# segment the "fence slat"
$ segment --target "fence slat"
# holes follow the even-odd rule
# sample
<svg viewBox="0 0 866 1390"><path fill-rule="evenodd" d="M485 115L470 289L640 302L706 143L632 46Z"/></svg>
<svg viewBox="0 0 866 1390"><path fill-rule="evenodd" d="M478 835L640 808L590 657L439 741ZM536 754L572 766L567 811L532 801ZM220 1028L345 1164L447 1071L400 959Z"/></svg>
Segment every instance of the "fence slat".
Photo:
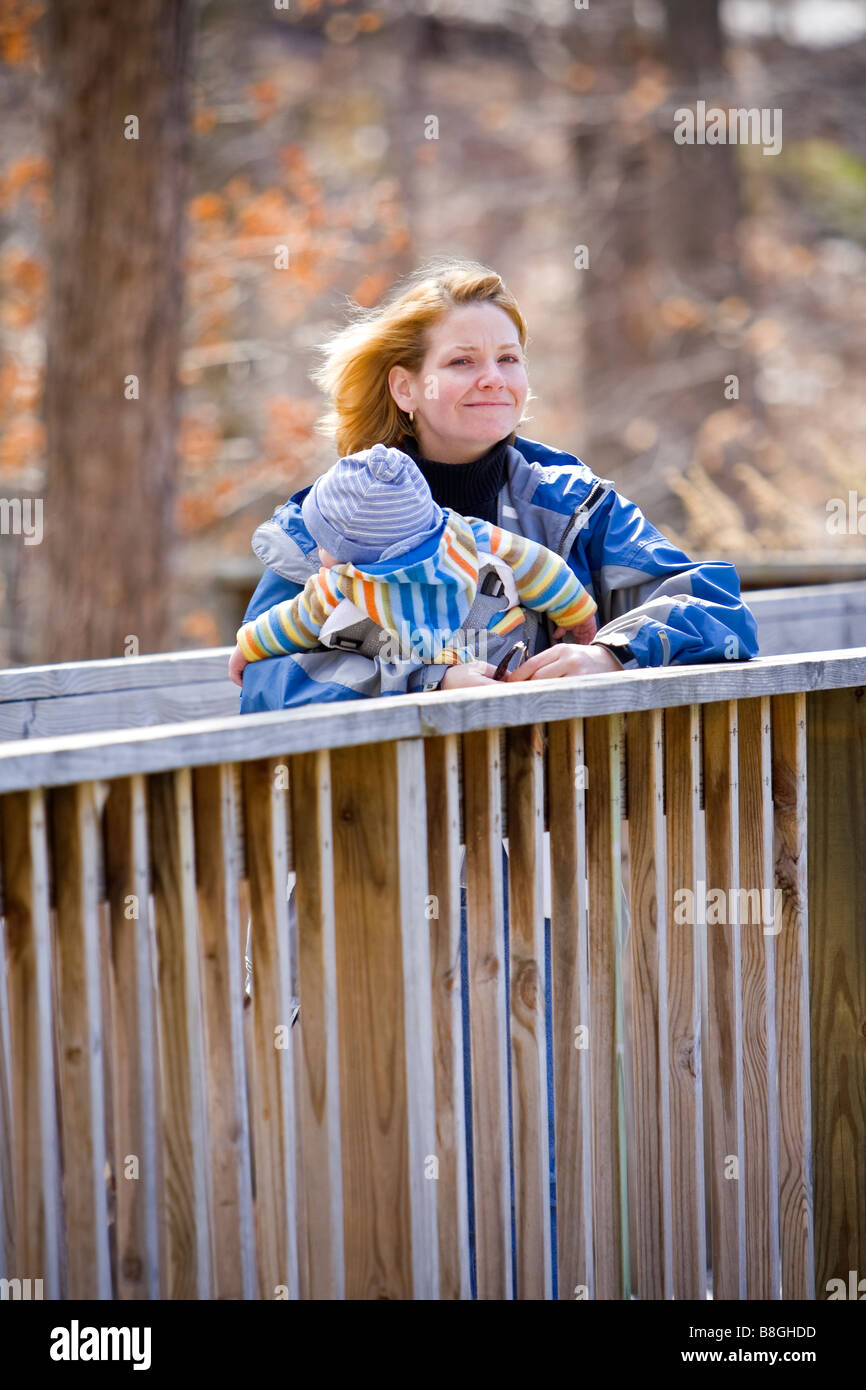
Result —
<svg viewBox="0 0 866 1390"><path fill-rule="evenodd" d="M466 830L467 923L472 1103L472 1143L477 1299L509 1299L513 1297L509 1156L507 1016L503 888L500 747L498 730L483 730L463 737L464 810Z"/></svg>
<svg viewBox="0 0 866 1390"><path fill-rule="evenodd" d="M93 782L54 790L51 799L56 916L55 955L59 1030L58 1073L62 1120L62 1159L67 1259L68 1297L75 1299L109 1299L111 1295L106 1188L105 1102L103 1079L103 1028L101 1000L97 850L100 811Z"/></svg>
<svg viewBox="0 0 866 1390"><path fill-rule="evenodd" d="M13 1065L6 984L8 977L8 956L5 921L0 916L0 1278L14 1278L15 1259L14 1176L12 1149L12 1105ZM0 905L2 905L2 879L0 879Z"/></svg>
<svg viewBox="0 0 866 1390"><path fill-rule="evenodd" d="M194 770L193 792L198 913L203 967L203 1006L207 1052L208 1114L213 1187L213 1244L215 1297L252 1299L255 1295L255 1267L249 1125L243 1037L243 970L241 956L235 821L235 781L232 765L221 764Z"/></svg>
<svg viewBox="0 0 866 1390"><path fill-rule="evenodd" d="M548 1299L552 1297L550 1158L548 1126L547 1047L545 1024L546 985L543 893L544 885L544 746L540 726L529 725L508 731L507 748L509 932L509 987L511 1018L511 1070L517 1294L520 1299Z"/></svg>
<svg viewBox="0 0 866 1390"><path fill-rule="evenodd" d="M743 1078L745 1169L740 1179L745 1183L747 1298L771 1299L780 1297L778 1189L778 1106L775 1003L775 926L773 886L773 820L770 698L763 697L738 703L741 940L743 1005Z"/></svg>
<svg viewBox="0 0 866 1390"><path fill-rule="evenodd" d="M634 1148L630 1170L634 1195L632 1267L633 1291L639 1298L656 1299L672 1296L672 1205L670 1167L671 1138L670 1123L668 1037L666 865L665 859L663 718L661 710L628 715L626 734L627 747L630 880L630 953L632 972L631 1038L634 1106Z"/></svg>
<svg viewBox="0 0 866 1390"><path fill-rule="evenodd" d="M857 1271L858 1281L866 1277L866 1052L863 1029L866 1016L866 856L863 851L863 827L866 820L866 700L862 686L830 694L808 694L808 896L811 924L810 932L812 1128L815 1208L815 1274L818 1297L826 1297L829 1280L841 1278L848 1287L849 1271Z"/></svg>
<svg viewBox="0 0 866 1390"><path fill-rule="evenodd" d="M61 1298L60 1193L59 1152L55 1102L55 1066L52 1030L54 996L52 983L45 804L41 789L4 796L0 805L0 846L6 923L7 987L12 1085L12 1159L14 1175L15 1258L12 1278L42 1278L44 1298Z"/></svg>
<svg viewBox="0 0 866 1390"><path fill-rule="evenodd" d="M739 843L737 721L736 703L725 701L705 707L703 752L707 872L706 891L707 1039L703 1048L705 1092L709 1129L709 1166L707 1177L710 1196L713 1299L745 1299L745 1207L742 1062L742 986L739 911Z"/></svg>
<svg viewBox="0 0 866 1390"><path fill-rule="evenodd" d="M702 960L696 914L682 911L683 904L697 902L698 882L705 883L703 821L700 810L701 756L701 726L699 706L694 705L665 710L665 783L667 850L668 971L667 975L671 1142L671 1188L676 1197L673 1204L673 1296L677 1299L705 1299L707 1295L707 1255L701 1036Z"/></svg>
<svg viewBox="0 0 866 1390"><path fill-rule="evenodd" d="M435 1181L426 1178L426 1156L435 1157L435 1108L428 920L425 916L427 883L423 747L390 742L375 748L340 750L331 759L334 842L334 890L340 1030L340 1081L346 1280L346 1297L388 1299L437 1297L438 1269Z"/></svg>
<svg viewBox="0 0 866 1390"><path fill-rule="evenodd" d="M815 1297L812 1119L809 1018L809 896L807 850L807 731L805 694L772 698L772 774L775 821L774 834L775 884L781 894L781 910L775 921L776 1021L778 1068L773 1080L778 1089L779 1127L779 1198L781 1294L782 1299L806 1299ZM818 924L816 940L826 940Z"/></svg>
<svg viewBox="0 0 866 1390"><path fill-rule="evenodd" d="M589 973L588 969L584 734L582 720L553 722L549 727L548 758L549 824L556 829L550 838L551 907L551 983L553 1026L558 1298L594 1298L594 1273L592 1259L592 1130L589 1059Z"/></svg>
<svg viewBox="0 0 866 1390"><path fill-rule="evenodd" d="M590 1066L592 1082L594 1279L596 1299L618 1299L626 1296L628 1277L627 1179L624 1146L623 1006L621 957L623 892L621 872L622 752L624 733L621 715L586 720L584 724L587 777L586 827L589 888L588 938L590 982Z"/></svg>
<svg viewBox="0 0 866 1390"><path fill-rule="evenodd" d="M165 1196L165 1264L161 1281L162 1296L174 1299L200 1299L212 1296L211 1262L210 1159L207 1142L206 1083L195 884L191 770L152 775L148 783L151 836L151 865L158 972L159 1042Z"/></svg>
<svg viewBox="0 0 866 1390"><path fill-rule="evenodd" d="M294 1031L291 1025L291 973L287 895L288 780L286 764L263 760L243 765L243 793L246 855L252 925L252 1025L253 1057L251 1099L255 1172L255 1215L259 1297L270 1300L283 1294L292 1300L299 1298L296 1145L294 1094Z"/></svg>
<svg viewBox="0 0 866 1390"><path fill-rule="evenodd" d="M111 972L113 1007L113 1101L116 1186L117 1296L121 1299L155 1299L159 1297L158 1164L157 1050L153 989L153 944L148 911L149 863L146 786L143 776L112 780L104 811L105 874L111 926ZM126 1176L126 1165L135 1162L138 1176Z"/></svg>
<svg viewBox="0 0 866 1390"><path fill-rule="evenodd" d="M412 1255L413 1298L421 1299L439 1298L437 1202L438 1189L431 1161L436 1158L436 1133L431 961L428 920L426 916L427 859L426 806L423 741L415 739L396 743L399 841L400 911L408 1111L408 1146Z"/></svg>
<svg viewBox="0 0 866 1390"><path fill-rule="evenodd" d="M436 1151L439 1158L438 1199L440 1298L467 1300L470 1296L466 1146L463 1076L464 1040L461 1000L460 929L461 924L459 770L457 737L449 734L441 739L425 740L425 776L427 792L427 832L428 888L431 897L430 942L432 981L436 1106Z"/></svg>
<svg viewBox="0 0 866 1390"><path fill-rule="evenodd" d="M292 758L290 782L298 932L298 982L302 1004L296 1053L300 1160L304 1179L299 1221L301 1298L342 1299L345 1294L341 1149L333 842L330 761L327 750Z"/></svg>

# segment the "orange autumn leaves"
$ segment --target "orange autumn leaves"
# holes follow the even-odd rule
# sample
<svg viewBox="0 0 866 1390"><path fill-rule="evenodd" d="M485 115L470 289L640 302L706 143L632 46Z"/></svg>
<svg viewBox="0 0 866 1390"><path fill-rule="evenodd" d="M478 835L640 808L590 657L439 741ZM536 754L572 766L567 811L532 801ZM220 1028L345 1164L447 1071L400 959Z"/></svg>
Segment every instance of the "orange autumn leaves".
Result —
<svg viewBox="0 0 866 1390"><path fill-rule="evenodd" d="M395 179L378 179L364 188L364 207L359 209L357 187L331 171L316 169L299 142L283 140L271 157L272 182L262 188L244 171L193 195L187 206L189 230L186 260L188 310L187 343L180 376L188 388L180 438L181 484L178 517L182 534L192 537L254 505L259 497L287 496L320 466L321 443L312 430L323 403L310 390L305 377L310 344L318 335L318 324L333 312L331 292L345 285L348 267L351 296L362 305L373 304L393 280L395 260L408 244L405 206ZM265 77L243 92L245 119L267 123L279 110L287 84L277 76ZM219 112L212 121L197 122L197 129L208 144L219 125Z"/></svg>
<svg viewBox="0 0 866 1390"><path fill-rule="evenodd" d="M33 27L44 12L45 6L32 0L5 0L0 7L0 61L12 67L34 64L37 57L37 48L32 31Z"/></svg>
<svg viewBox="0 0 866 1390"><path fill-rule="evenodd" d="M9 234L0 254L0 477L17 480L26 470L41 468L44 452L44 427L39 416L42 390L41 354L35 351L44 314L47 285L46 266L29 248L23 229L34 215L41 221L48 211L50 165L37 153L29 152L14 158L0 172L0 215L23 230L17 235ZM39 6L13 6L5 8L0 23L0 55L7 63L24 62L30 53L23 36L13 27L29 15L37 19Z"/></svg>
<svg viewBox="0 0 866 1390"><path fill-rule="evenodd" d="M5 351L0 356L0 477L19 477L26 469L41 464L44 447L44 430L39 414L42 386L42 368L29 360L31 354ZM7 246L0 255L0 333L5 342L21 344L23 331L35 324L43 312L46 281L44 266L17 246Z"/></svg>
<svg viewBox="0 0 866 1390"><path fill-rule="evenodd" d="M275 492L281 495L291 489L287 480L296 476L308 459L313 425L319 407L315 401L276 395L267 401L265 422L258 453L235 463L224 458L224 441L219 416L213 408L184 415L179 436L182 489L178 505L178 524L182 535L194 534L235 513L264 494Z"/></svg>

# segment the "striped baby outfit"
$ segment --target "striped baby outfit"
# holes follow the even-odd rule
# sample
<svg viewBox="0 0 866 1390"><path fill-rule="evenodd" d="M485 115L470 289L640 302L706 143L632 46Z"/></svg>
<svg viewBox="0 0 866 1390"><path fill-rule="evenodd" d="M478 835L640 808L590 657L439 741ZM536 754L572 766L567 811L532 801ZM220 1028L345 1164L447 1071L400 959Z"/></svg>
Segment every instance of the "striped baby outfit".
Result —
<svg viewBox="0 0 866 1390"><path fill-rule="evenodd" d="M450 664L477 659L477 652L463 640L462 626L476 595L480 568L493 556L509 567L520 604L549 616L560 628L576 628L596 612L596 603L563 559L542 545L478 518L467 518L444 507L442 525L434 537L417 549L390 560L360 564L345 562L314 572L299 595L277 604L239 629L236 641L249 661L312 650L319 644L319 633L340 602L348 600L399 643L405 655L407 646L425 661ZM523 607L514 604L491 618L487 631L505 635L524 621Z"/></svg>

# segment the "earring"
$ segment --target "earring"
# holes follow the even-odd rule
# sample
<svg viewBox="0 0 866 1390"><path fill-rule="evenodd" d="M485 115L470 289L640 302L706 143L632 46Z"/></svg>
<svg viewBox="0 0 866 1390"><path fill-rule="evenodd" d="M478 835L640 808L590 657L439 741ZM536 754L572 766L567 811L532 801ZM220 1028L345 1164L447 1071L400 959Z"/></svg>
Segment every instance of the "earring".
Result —
<svg viewBox="0 0 866 1390"><path fill-rule="evenodd" d="M409 413L409 419L410 423L414 423L414 410L410 410Z"/></svg>

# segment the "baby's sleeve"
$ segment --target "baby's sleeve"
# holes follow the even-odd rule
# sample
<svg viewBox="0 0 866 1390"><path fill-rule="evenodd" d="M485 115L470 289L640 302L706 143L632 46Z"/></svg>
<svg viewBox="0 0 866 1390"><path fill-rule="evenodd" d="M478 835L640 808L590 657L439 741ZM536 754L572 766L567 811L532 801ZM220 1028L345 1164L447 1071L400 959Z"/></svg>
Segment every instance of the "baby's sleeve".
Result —
<svg viewBox="0 0 866 1390"><path fill-rule="evenodd" d="M477 518L467 518L472 528L479 550L485 550L504 560L512 570L518 595L522 604L535 611L545 613L562 628L576 628L596 612L597 604L563 559L541 544Z"/></svg>
<svg viewBox="0 0 866 1390"><path fill-rule="evenodd" d="M339 577L330 569L323 567L310 577L302 590L294 597L276 604L257 618L241 626L237 634L237 643L249 661L308 651L317 646L323 625L344 596L339 586Z"/></svg>

